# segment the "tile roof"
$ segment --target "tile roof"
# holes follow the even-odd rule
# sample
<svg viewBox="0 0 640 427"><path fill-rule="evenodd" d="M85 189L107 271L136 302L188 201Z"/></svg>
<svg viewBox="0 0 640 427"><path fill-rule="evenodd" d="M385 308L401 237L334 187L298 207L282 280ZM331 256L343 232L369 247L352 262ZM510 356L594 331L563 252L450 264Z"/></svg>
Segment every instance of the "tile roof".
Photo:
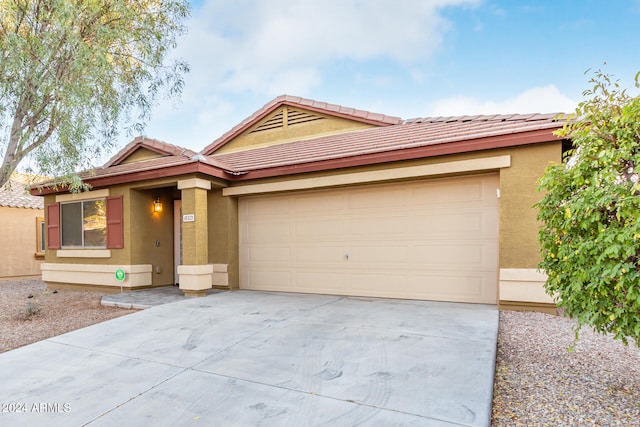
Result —
<svg viewBox="0 0 640 427"><path fill-rule="evenodd" d="M405 124L414 123L452 123L467 122L471 121L476 122L503 122L514 121L521 122L548 121L550 120L555 122L564 120L568 117L563 113L547 113L545 114L535 113L529 114L505 114L461 116L448 116L430 117L409 119L404 121Z"/></svg>
<svg viewBox="0 0 640 427"><path fill-rule="evenodd" d="M330 115L334 115L381 126L397 125L403 122L401 118L341 106L299 97L287 95L281 95L267 103L261 108L245 119L240 123L205 147L201 152L206 155L212 153L217 149L221 147L248 128L273 111L283 105L295 106Z"/></svg>
<svg viewBox="0 0 640 427"><path fill-rule="evenodd" d="M136 138L108 161L103 167L81 173L80 177L87 182L95 181L98 185L109 185L113 183L198 172L229 180L248 179L262 175L299 172L305 169L321 170L326 167L335 167L328 164L340 163L342 168L348 163L369 164L428 156L437 151L441 154L448 154L530 143L545 142L557 138L551 133L564 124L565 117L561 113L539 114L486 115L418 118L403 120L296 97L283 96L277 98L221 138L237 134L239 129L280 103L287 102L373 118L386 124L378 127L277 144L270 146L220 154L204 155L207 149L199 153L158 140L144 137ZM159 153L160 157L128 163L121 163L140 146ZM44 185L51 193L56 191L51 180ZM292 167L291 171L275 172L280 168Z"/></svg>
<svg viewBox="0 0 640 427"><path fill-rule="evenodd" d="M90 179L114 176L126 174L150 171L162 169L168 167L185 165L193 163L200 162L213 166L222 170L230 170L230 167L221 161L214 159L203 157L198 153L188 150L179 154L122 164L118 164L111 166L107 165L91 170L80 173L80 177L84 179Z"/></svg>
<svg viewBox="0 0 640 427"><path fill-rule="evenodd" d="M215 168L221 171L220 176L224 175L223 171L231 171L231 167L218 160L205 157L191 150L153 139L144 138L144 147L149 149L149 144L167 154L163 156L129 163L120 163L139 147L142 140L139 136L109 160L104 166L81 172L77 175L84 181L90 183L94 180L106 178L121 177L132 174L157 174L165 172L169 168L195 166L196 170L198 164ZM56 192L55 187L57 181L50 179L40 184L47 189L46 193ZM34 194L43 189L42 188L32 190ZM67 189L63 183L60 189ZM171 176L168 171L165 176Z"/></svg>
<svg viewBox="0 0 640 427"><path fill-rule="evenodd" d="M39 181L43 178L35 175L14 172L9 180L0 190L0 206L3 207L26 208L31 209L44 209L44 199L40 196L32 196L28 191L28 186Z"/></svg>
<svg viewBox="0 0 640 427"><path fill-rule="evenodd" d="M112 157L102 168L106 168L111 166L118 165L139 148L145 148L164 156L184 156L190 158L197 154L194 151L152 138L148 138L144 136L138 136Z"/></svg>
<svg viewBox="0 0 640 427"><path fill-rule="evenodd" d="M558 121L559 114L546 114L471 116L422 118L408 120L399 125L369 129L299 141L280 144L267 147L208 156L209 158L226 164L238 173L248 171L357 156L365 154L381 153L412 148L486 138L496 136L548 129L550 136L552 131L562 126L562 120Z"/></svg>

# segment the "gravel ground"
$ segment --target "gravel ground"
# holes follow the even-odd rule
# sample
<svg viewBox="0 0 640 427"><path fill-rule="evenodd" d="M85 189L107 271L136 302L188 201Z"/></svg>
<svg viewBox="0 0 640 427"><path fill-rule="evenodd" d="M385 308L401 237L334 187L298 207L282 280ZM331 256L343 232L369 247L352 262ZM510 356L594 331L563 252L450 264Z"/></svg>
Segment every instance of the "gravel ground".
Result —
<svg viewBox="0 0 640 427"><path fill-rule="evenodd" d="M494 390L492 426L640 426L640 350L632 344L628 347L610 337L594 333L589 328L583 328L574 351L567 350L574 342L574 321L567 318L539 313L505 311L500 313L500 321Z"/></svg>
<svg viewBox="0 0 640 427"><path fill-rule="evenodd" d="M54 336L137 311L106 307L99 304L104 293L91 291L83 291L61 290L55 293L46 290L46 285L40 280L14 280L10 281L0 281L0 353ZM28 316L26 314L29 304L38 312ZM27 297L32 294L32 298Z"/></svg>
<svg viewBox="0 0 640 427"><path fill-rule="evenodd" d="M640 350L634 346L627 347L607 336L596 334L585 328L581 331L579 340L573 352L568 351L574 340L573 321L566 318L538 313L505 311L500 313L500 322L494 391L492 426L640 426ZM46 290L44 283L39 280L0 281L0 352L2 352L86 326L131 313L136 311L100 306L100 299L105 294L97 292L62 290L55 294ZM36 315L24 316L29 302L40 309Z"/></svg>

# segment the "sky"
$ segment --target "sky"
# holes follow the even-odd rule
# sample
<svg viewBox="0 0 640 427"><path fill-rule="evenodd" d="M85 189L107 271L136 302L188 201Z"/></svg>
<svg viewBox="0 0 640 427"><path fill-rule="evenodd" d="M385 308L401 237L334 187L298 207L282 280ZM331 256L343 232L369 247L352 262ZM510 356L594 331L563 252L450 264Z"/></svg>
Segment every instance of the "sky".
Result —
<svg viewBox="0 0 640 427"><path fill-rule="evenodd" d="M187 24L189 29L172 55L187 61L191 66L180 101L159 101L145 131L146 136L198 151L207 145L277 96L287 94L408 119L419 117L503 113L572 112L590 86L591 70L602 70L620 79L620 84L634 94L634 76L640 69L640 0L519 1L453 0L191 0L192 12ZM133 138L124 135L114 150L121 148Z"/></svg>

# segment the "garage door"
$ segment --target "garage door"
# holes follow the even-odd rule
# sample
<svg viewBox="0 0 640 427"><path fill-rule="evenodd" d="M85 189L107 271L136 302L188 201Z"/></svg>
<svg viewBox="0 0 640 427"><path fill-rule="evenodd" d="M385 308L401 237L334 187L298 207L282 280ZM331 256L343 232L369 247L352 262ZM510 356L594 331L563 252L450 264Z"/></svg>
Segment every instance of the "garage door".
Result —
<svg viewBox="0 0 640 427"><path fill-rule="evenodd" d="M240 286L245 289L451 301L495 304L497 299L498 241L498 174L492 174L315 191L244 197L239 200L240 254Z"/></svg>

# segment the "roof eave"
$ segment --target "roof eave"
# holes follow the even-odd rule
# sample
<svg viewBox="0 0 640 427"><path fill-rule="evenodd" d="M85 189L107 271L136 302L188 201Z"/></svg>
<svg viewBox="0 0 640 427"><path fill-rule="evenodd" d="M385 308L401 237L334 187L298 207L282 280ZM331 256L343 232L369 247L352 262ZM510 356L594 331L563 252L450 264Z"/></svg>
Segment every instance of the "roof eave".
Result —
<svg viewBox="0 0 640 427"><path fill-rule="evenodd" d="M200 173L225 180L229 180L229 175L219 168L199 161L192 162L140 171L133 171L101 177L92 177L84 178L83 182L90 185L93 188L98 188L121 184L125 184L163 178L173 177L187 174ZM42 196L50 194L54 194L65 193L69 191L69 186L59 186L55 189L53 187L31 188L30 193L35 196Z"/></svg>
<svg viewBox="0 0 640 427"><path fill-rule="evenodd" d="M553 128L501 135L440 144L428 145L418 147L358 155L333 159L252 170L240 175L230 178L231 181L246 181L256 179L283 176L304 173L385 163L446 155L467 153L471 152L549 142L558 141L562 139L552 133L557 129Z"/></svg>
<svg viewBox="0 0 640 427"><path fill-rule="evenodd" d="M101 177L89 177L82 180L95 188L145 181L194 173L200 173L229 182L240 182L263 178L274 177L377 164L455 154L459 154L492 149L505 148L532 144L558 141L562 139L553 133L557 128L549 128L445 143L373 153L350 156L332 159L245 171L235 170L227 170L221 167L197 161L139 171L133 171ZM67 192L69 187L47 187L39 188L35 187L30 190L31 195L38 196Z"/></svg>

